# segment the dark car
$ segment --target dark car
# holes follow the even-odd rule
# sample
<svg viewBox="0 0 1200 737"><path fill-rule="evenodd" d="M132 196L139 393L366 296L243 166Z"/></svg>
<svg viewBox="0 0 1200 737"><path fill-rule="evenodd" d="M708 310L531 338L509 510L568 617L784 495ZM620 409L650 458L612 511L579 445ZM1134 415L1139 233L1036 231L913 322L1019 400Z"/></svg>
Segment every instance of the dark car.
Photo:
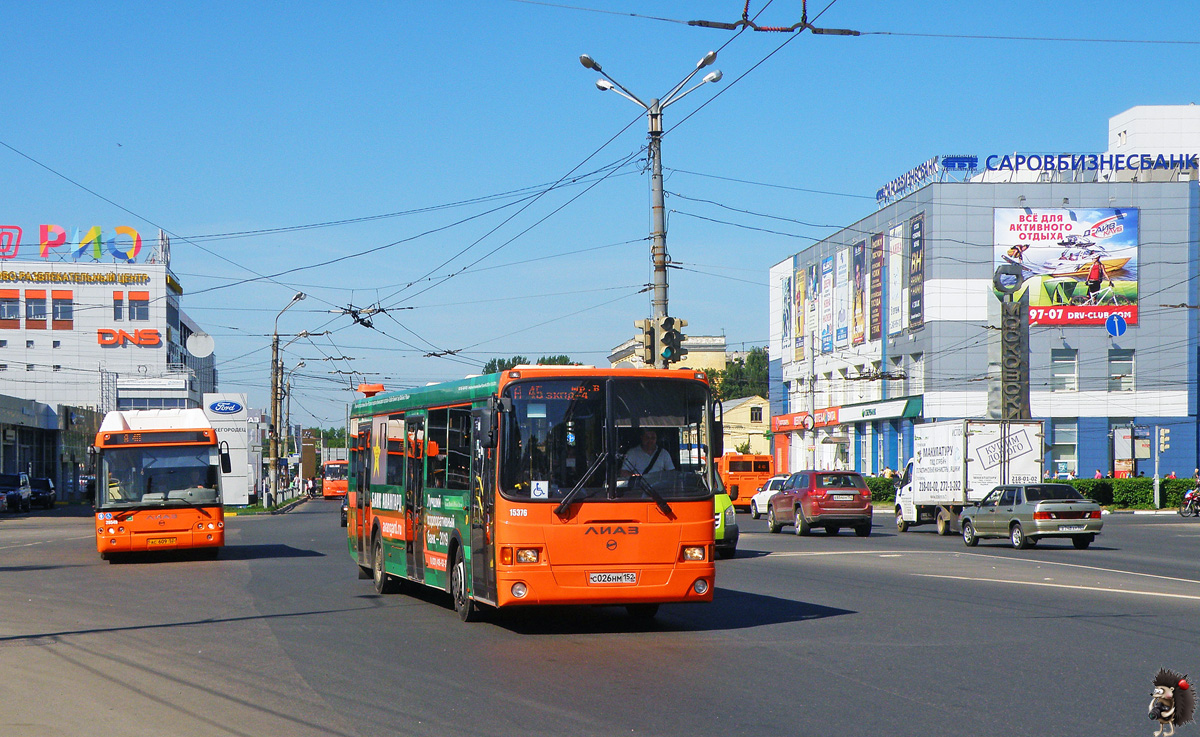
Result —
<svg viewBox="0 0 1200 737"><path fill-rule="evenodd" d="M0 474L0 497L3 497L6 510L13 512L28 512L31 507L31 501L32 491L27 474L22 473L16 474Z"/></svg>
<svg viewBox="0 0 1200 737"><path fill-rule="evenodd" d="M30 478L31 494L31 503L45 509L50 509L54 507L56 500L56 491L52 479L46 478Z"/></svg>
<svg viewBox="0 0 1200 737"><path fill-rule="evenodd" d="M343 496L341 501L340 514L340 527L347 527L348 521L348 496Z"/></svg>
<svg viewBox="0 0 1200 737"><path fill-rule="evenodd" d="M827 534L834 535L843 527L852 527L858 536L865 537L871 534L873 508L871 504L871 493L863 477L859 473L848 471L801 471L791 475L780 490L768 502L767 522L770 533L778 533L784 524L794 524L797 535L808 535L814 527L823 527Z"/></svg>

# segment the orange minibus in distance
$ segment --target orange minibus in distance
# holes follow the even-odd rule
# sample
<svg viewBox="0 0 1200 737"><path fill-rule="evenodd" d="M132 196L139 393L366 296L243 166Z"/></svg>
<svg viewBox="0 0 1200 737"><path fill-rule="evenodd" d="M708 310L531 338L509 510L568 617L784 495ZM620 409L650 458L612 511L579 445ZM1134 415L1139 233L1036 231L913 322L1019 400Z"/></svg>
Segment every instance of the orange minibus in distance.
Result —
<svg viewBox="0 0 1200 737"><path fill-rule="evenodd" d="M345 497L347 493L347 483L348 461L344 460L331 460L324 463L322 474L322 496L326 499Z"/></svg>
<svg viewBox="0 0 1200 737"><path fill-rule="evenodd" d="M714 579L713 491L719 483L711 458L720 455L721 427L705 375L691 370L607 369L579 366L519 366L504 372L413 389L373 394L355 402L351 410L348 547L364 578L372 578L379 593L389 593L403 580L421 583L451 593L454 609L468 622L484 608L549 604L622 605L635 617L653 618L660 603L712 601Z"/></svg>
<svg viewBox="0 0 1200 737"><path fill-rule="evenodd" d="M734 454L726 454L717 459L717 468L726 489L733 500L733 504L741 511L749 509L751 498L762 485L774 475L774 463L772 455Z"/></svg>
<svg viewBox="0 0 1200 737"><path fill-rule="evenodd" d="M92 448L96 480L94 500L97 550L106 561L122 553L195 548L215 558L224 541L222 477L232 469L228 450L219 447L214 429L201 409L118 410L106 414Z"/></svg>

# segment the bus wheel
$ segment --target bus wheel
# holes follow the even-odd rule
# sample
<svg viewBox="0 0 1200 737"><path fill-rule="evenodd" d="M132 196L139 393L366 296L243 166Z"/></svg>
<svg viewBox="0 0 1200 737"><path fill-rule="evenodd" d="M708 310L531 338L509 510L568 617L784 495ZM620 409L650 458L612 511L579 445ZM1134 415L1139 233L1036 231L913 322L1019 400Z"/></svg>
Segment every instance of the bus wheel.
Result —
<svg viewBox="0 0 1200 737"><path fill-rule="evenodd" d="M461 621L466 622L476 621L479 617L479 607L468 595L466 589L466 577L465 562L460 548L455 554L454 563L451 573L451 589L454 609L458 614Z"/></svg>
<svg viewBox="0 0 1200 737"><path fill-rule="evenodd" d="M383 595L396 593L397 587L396 583L392 578L385 570L384 565L384 553L381 539L376 535L373 545L373 572L374 586L377 593Z"/></svg>
<svg viewBox="0 0 1200 737"><path fill-rule="evenodd" d="M654 619L659 608L659 604L630 604L626 606L627 612L631 618L641 622L647 622Z"/></svg>

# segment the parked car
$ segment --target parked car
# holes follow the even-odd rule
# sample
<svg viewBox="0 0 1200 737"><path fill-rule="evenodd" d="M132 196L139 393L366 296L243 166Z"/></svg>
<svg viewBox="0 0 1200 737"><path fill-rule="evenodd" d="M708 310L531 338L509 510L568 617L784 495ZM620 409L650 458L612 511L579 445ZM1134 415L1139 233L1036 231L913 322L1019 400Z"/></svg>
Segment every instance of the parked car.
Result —
<svg viewBox="0 0 1200 737"><path fill-rule="evenodd" d="M757 489L755 494L751 497L750 504L750 511L753 519L760 519L766 512L770 498L777 492L782 489L784 484L788 480L788 475L782 474L773 476Z"/></svg>
<svg viewBox="0 0 1200 737"><path fill-rule="evenodd" d="M27 474L22 472L17 474L0 474L0 495L5 501L5 508L12 512L28 512L31 507L32 490Z"/></svg>
<svg viewBox="0 0 1200 737"><path fill-rule="evenodd" d="M54 507L56 500L56 490L52 479L46 478L30 478L31 492L31 503L46 509L50 509Z"/></svg>
<svg viewBox="0 0 1200 737"><path fill-rule="evenodd" d="M855 471L801 471L791 475L780 490L768 502L767 526L770 532L778 533L784 524L793 524L797 535L808 535L814 527L823 527L828 535L837 534L842 527L853 527L858 536L865 537L871 534L873 508L871 504L871 493L863 477Z"/></svg>
<svg viewBox="0 0 1200 737"><path fill-rule="evenodd" d="M348 523L348 495L342 497L340 509L340 527L347 527Z"/></svg>
<svg viewBox="0 0 1200 737"><path fill-rule="evenodd" d="M1103 526L1102 511L1098 503L1081 495L1069 484L1041 483L1038 484L996 486L983 500L963 509L960 515L960 523L965 545L973 547L983 538L1008 538L1015 549L1029 548L1043 538L1069 538L1076 549L1087 549Z"/></svg>

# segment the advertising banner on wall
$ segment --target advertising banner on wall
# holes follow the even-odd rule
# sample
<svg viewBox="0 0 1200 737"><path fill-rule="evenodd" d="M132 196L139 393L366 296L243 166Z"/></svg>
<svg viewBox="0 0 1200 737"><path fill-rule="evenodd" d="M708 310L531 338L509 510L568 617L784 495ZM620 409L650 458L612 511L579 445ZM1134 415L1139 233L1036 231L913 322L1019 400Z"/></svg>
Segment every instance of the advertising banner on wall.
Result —
<svg viewBox="0 0 1200 737"><path fill-rule="evenodd" d="M814 264L807 268L806 320L807 338L807 346L810 351L816 351L819 336L818 332L819 314L820 271L818 266Z"/></svg>
<svg viewBox="0 0 1200 737"><path fill-rule="evenodd" d="M894 336L903 331L904 297L904 288L907 282L907 270L904 257L904 224L898 224L889 230L887 237L887 245L888 259L887 263L888 275L887 305L888 319L888 336Z"/></svg>
<svg viewBox="0 0 1200 737"><path fill-rule="evenodd" d="M834 320L834 257L826 257L821 263L820 323L821 351L825 353L832 352L834 344L833 324Z"/></svg>
<svg viewBox="0 0 1200 737"><path fill-rule="evenodd" d="M852 258L853 272L851 287L851 341L853 345L860 345L865 341L866 329L866 241L861 241L853 246Z"/></svg>
<svg viewBox="0 0 1200 737"><path fill-rule="evenodd" d="M1103 325L1111 315L1120 315L1130 326L1138 323L1138 210L1122 208L997 208L994 212L994 268L1006 263L1020 265L1024 278L1024 289L1029 294L1029 325Z"/></svg>
<svg viewBox="0 0 1200 737"><path fill-rule="evenodd" d="M803 357L805 345L806 328L805 324L806 318L806 304L807 270L803 267L795 269L793 278L794 296L792 307L795 324L793 333L794 349L794 359L799 362Z"/></svg>
<svg viewBox="0 0 1200 737"><path fill-rule="evenodd" d="M835 346L840 347L845 347L849 345L850 299L849 267L850 249L842 249L837 252L836 257L835 284Z"/></svg>
<svg viewBox="0 0 1200 737"><path fill-rule="evenodd" d="M908 326L910 330L920 330L923 326L924 251L925 240L924 225L924 213L919 213L910 220L909 229L910 235L908 285L909 296L908 301Z"/></svg>
<svg viewBox="0 0 1200 737"><path fill-rule="evenodd" d="M781 277L780 283L781 287L782 315L782 324L781 345L784 353L783 358L785 362L790 360L788 349L792 344L792 330L793 326L792 313L792 307L793 293L791 276Z"/></svg>
<svg viewBox="0 0 1200 737"><path fill-rule="evenodd" d="M869 340L874 341L881 339L883 322L883 301L882 297L884 252L884 239L882 234L874 234L871 239L870 263L869 332Z"/></svg>

